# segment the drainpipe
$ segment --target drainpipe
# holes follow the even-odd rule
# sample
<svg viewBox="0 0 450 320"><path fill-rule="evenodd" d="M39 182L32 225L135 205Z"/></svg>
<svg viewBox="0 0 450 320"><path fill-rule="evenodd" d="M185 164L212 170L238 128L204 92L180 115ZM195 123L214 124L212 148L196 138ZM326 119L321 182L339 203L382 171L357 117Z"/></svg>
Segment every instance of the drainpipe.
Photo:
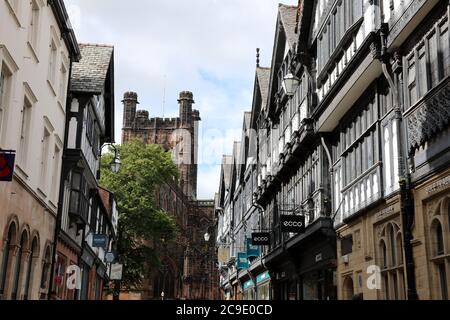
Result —
<svg viewBox="0 0 450 320"><path fill-rule="evenodd" d="M414 222L414 207L411 186L411 177L408 169L407 156L408 153L406 140L407 136L405 123L402 111L402 100L398 86L395 82L395 76L389 61L391 56L387 51L387 37L389 30L388 25L383 23L380 30L381 40L381 53L378 57L382 65L383 73L389 84L394 96L394 111L397 122L397 126L399 137L399 142L400 146L398 159L400 194L400 202L403 233L403 239L406 269L407 287L407 294L408 300L418 300L418 296L416 288L415 269L412 242L413 238L412 231L412 226Z"/></svg>
<svg viewBox="0 0 450 320"><path fill-rule="evenodd" d="M323 135L321 135L321 143L325 151L329 165L330 181L330 192L331 194L329 198L332 199L333 199L334 191L334 174L332 157L329 149L326 143ZM333 205L331 202L330 204L331 208ZM331 213L330 211L330 215L331 217Z"/></svg>

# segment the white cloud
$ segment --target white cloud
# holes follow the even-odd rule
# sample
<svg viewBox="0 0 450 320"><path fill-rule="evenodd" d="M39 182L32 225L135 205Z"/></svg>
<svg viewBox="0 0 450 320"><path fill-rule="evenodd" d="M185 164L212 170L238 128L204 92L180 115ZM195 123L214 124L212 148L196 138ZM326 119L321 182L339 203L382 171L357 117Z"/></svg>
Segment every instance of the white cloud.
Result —
<svg viewBox="0 0 450 320"><path fill-rule="evenodd" d="M76 35L80 42L107 43L115 46L116 112L116 140L120 142L122 115L121 101L124 92L131 90L139 93L140 107L149 110L151 116L162 116L164 88L166 92L164 117L178 116L177 98L180 91L187 90L192 91L202 118L202 128L206 131L213 129L222 130L241 130L244 111L248 111L251 107L255 65L255 47L261 47L261 65L270 66L277 12L278 0L153 0L149 1L139 0L119 1L115 0L65 0L75 20ZM218 187L219 172L215 177L209 166L199 166L199 198L211 198ZM225 132L215 144L232 144L232 139L225 139ZM220 163L222 154L216 154L217 159L208 158L208 163ZM285 0L285 4L296 4L298 0ZM229 152L231 145L218 148Z"/></svg>

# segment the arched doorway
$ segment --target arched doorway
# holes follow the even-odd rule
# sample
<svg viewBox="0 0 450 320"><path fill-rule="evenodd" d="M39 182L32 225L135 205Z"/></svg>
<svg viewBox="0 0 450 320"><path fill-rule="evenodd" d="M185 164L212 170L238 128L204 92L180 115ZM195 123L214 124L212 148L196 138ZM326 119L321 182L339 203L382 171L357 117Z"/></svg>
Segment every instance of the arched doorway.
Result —
<svg viewBox="0 0 450 320"><path fill-rule="evenodd" d="M354 285L353 280L351 276L346 276L343 283L343 299L346 300L352 300L352 299L354 295Z"/></svg>
<svg viewBox="0 0 450 320"><path fill-rule="evenodd" d="M174 270L170 264L163 262L159 268L155 276L153 281L154 285L153 296L155 299L162 298L162 294L164 291L164 300L171 300L175 299L175 290L176 282Z"/></svg>

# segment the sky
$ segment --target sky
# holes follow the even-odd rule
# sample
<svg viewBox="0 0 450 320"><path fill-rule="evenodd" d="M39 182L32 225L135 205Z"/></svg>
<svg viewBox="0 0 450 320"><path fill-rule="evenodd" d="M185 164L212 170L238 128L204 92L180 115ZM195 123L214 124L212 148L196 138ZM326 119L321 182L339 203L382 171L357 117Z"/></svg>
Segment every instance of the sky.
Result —
<svg viewBox="0 0 450 320"><path fill-rule="evenodd" d="M123 112L121 100L125 91L138 92L139 108L148 110L151 117L177 117L179 113L177 99L181 91L193 91L195 103L194 108L199 110L202 120L199 133L198 199L212 199L218 190L222 155L231 154L233 142L241 139L244 112L251 109L256 63L256 47L261 49L261 65L270 67L279 0L130 0L126 1L110 0L65 0L66 5L79 43L95 43L115 45L115 128L116 142L120 143ZM283 0L284 4L296 4L298 0Z"/></svg>

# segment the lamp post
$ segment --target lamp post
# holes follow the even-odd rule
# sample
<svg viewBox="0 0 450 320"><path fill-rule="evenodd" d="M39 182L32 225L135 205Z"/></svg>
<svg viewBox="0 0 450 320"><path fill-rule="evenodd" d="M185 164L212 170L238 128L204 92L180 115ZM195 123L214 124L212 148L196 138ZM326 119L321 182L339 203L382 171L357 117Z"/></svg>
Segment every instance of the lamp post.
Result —
<svg viewBox="0 0 450 320"><path fill-rule="evenodd" d="M282 86L285 93L288 97L290 97L294 96L300 84L300 79L291 72L285 76L282 82Z"/></svg>
<svg viewBox="0 0 450 320"><path fill-rule="evenodd" d="M120 156L119 152L117 148L114 144L110 143L107 143L102 146L102 150L105 146L107 146L111 147L114 151L114 156L110 164L110 168L113 173L118 173L120 169L121 165Z"/></svg>

